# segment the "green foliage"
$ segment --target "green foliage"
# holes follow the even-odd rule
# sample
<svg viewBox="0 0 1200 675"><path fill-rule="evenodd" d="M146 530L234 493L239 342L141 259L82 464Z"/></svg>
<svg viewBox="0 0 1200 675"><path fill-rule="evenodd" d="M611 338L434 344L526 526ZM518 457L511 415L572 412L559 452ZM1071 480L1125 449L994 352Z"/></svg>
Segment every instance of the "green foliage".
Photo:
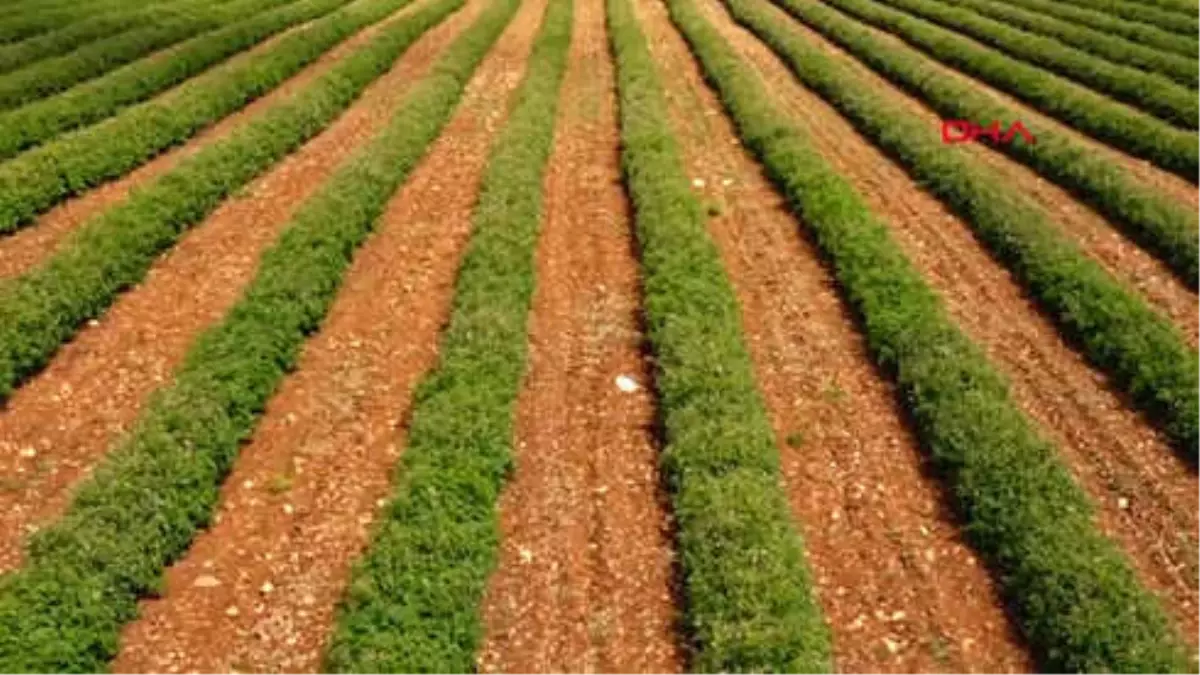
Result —
<svg viewBox="0 0 1200 675"><path fill-rule="evenodd" d="M886 4L973 38L1013 57L1049 70L1144 111L1181 128L1196 129L1199 125L1200 105L1196 92L1157 74L1146 73L1134 67L1117 65L1080 50L1064 45L1056 40L1029 33L967 10L935 0L879 0ZM1195 86L1195 64L1193 60L1190 83Z"/></svg>
<svg viewBox="0 0 1200 675"><path fill-rule="evenodd" d="M1159 73L1188 88L1196 89L1200 71L1196 58L1158 49L1076 23L1060 19L995 0L950 0L951 4L966 8L1030 32L1049 37L1115 63L1129 65L1146 71Z"/></svg>
<svg viewBox="0 0 1200 675"><path fill-rule="evenodd" d="M262 13L228 27L188 40L174 49L170 59L150 58L129 65L55 95L0 114L0 159L6 159L70 130L100 121L119 112L122 108L146 99L203 71L210 66L250 47L278 32L298 23L318 18L344 4L346 0L300 0L283 7ZM231 66L202 75L201 82L226 77L221 72L239 68ZM182 86L184 91L211 85L188 83ZM218 105L212 115L229 108Z"/></svg>
<svg viewBox="0 0 1200 675"><path fill-rule="evenodd" d="M125 110L101 124L76 131L0 164L0 235L29 223L37 214L96 185L118 177L267 92L349 36L408 4L412 0L360 0L287 36L267 50L213 70L187 82L167 95ZM233 41L245 47L289 25L329 12L345 0L302 0L277 14L236 26L237 38L229 43L192 43L186 54L146 69L135 66L114 73L99 92L92 86L66 93L61 105L50 101L13 112L21 120L10 137L6 117L0 127L0 144L8 148L27 142L26 129L58 129L64 123L74 126L106 114L188 76L197 66L187 64L218 58Z"/></svg>
<svg viewBox="0 0 1200 675"><path fill-rule="evenodd" d="M1197 16L1197 9L1193 6L1187 6L1167 0L1145 0L1148 4L1126 0L1059 0L1064 3L1105 13L1127 21L1149 24L1174 33L1195 37L1200 29L1200 20Z"/></svg>
<svg viewBox="0 0 1200 675"><path fill-rule="evenodd" d="M1048 443L1040 439L1009 396L1006 384L978 349L954 325L937 298L854 188L819 156L789 117L775 108L763 83L688 0L669 0L670 11L732 117L745 144L755 153L827 258L843 294L858 315L875 359L897 382L900 396L960 512L968 539L996 571L1003 590L1043 668L1053 672L1157 672L1189 668L1180 639L1172 633L1165 614L1149 592L1140 587L1124 557L1092 524L1090 505ZM762 34L785 34L782 25L753 0L727 0L735 15ZM806 56L814 69L827 70L824 57ZM862 87L847 77L846 87Z"/></svg>
<svg viewBox="0 0 1200 675"><path fill-rule="evenodd" d="M233 192L320 131L356 98L369 82L385 72L392 60L432 24L460 5L463 0L442 0L410 20L400 21L291 98L272 107L260 117L221 140L180 162L175 168L133 194L126 201L92 218L44 264L21 277L0 281L0 400L6 399L12 388L39 369L85 320L101 315L121 291L139 282L156 257Z"/></svg>
<svg viewBox="0 0 1200 675"><path fill-rule="evenodd" d="M21 8L26 11L15 11L0 18L0 43L13 43L38 36L51 31L86 20L90 20L111 11L129 7L129 0L96 0L92 2L40 2Z"/></svg>
<svg viewBox="0 0 1200 675"><path fill-rule="evenodd" d="M1191 287L1196 289L1200 251L1197 238L1197 214L1130 177L1123 168L1071 137L1048 128L1035 128L1036 144L1018 142L991 146L1028 166L1088 202L1134 240L1166 262ZM1018 111L1001 103L969 84L950 78L930 78L927 60L910 48L879 39L860 24L819 3L796 0L775 0L780 6L813 29L824 35L897 86L920 98L944 118L1009 123L1022 117Z"/></svg>
<svg viewBox="0 0 1200 675"><path fill-rule="evenodd" d="M1171 52L1195 60L1199 42L1196 35L1182 35L1134 21L1128 21L1103 13L1053 0L1004 0L1007 4L1021 7L1042 14L1091 28L1104 33L1122 37L1148 47Z"/></svg>
<svg viewBox="0 0 1200 675"><path fill-rule="evenodd" d="M329 182L302 206L275 245L263 257L255 278L229 313L194 342L173 383L156 394L134 427L78 492L66 515L32 539L27 566L0 579L0 670L7 672L100 672L115 652L120 627L136 615L138 598L157 589L162 569L185 551L197 529L206 525L218 500L219 487L274 389L295 363L306 336L316 330L332 302L355 250L367 237L387 201L433 140L461 91L461 78L443 62L408 97L385 131L341 165ZM308 88L291 106L296 116L328 120L428 27L462 4L457 0L442 0L397 23ZM463 40L472 48L492 26L477 27ZM304 121L275 114L273 123L284 124L295 128Z"/></svg>
<svg viewBox="0 0 1200 675"><path fill-rule="evenodd" d="M624 175L634 206L637 236L644 269L644 304L649 341L654 353L665 444L662 461L675 513L686 603L685 620L693 646L691 669L706 672L826 672L832 668L830 638L815 597L800 538L782 487L777 447L742 336L740 310L714 244L708 237L704 216L691 191L666 116L667 107L655 65L628 0L608 0L609 35L617 64Z"/></svg>
<svg viewBox="0 0 1200 675"><path fill-rule="evenodd" d="M1196 133L1178 129L1158 119L1122 105L1036 67L1014 60L952 32L870 0L823 0L828 4L867 23L892 33L938 60L1030 104L1037 109L1085 133L1194 182L1200 169L1200 152Z"/></svg>
<svg viewBox="0 0 1200 675"><path fill-rule="evenodd" d="M479 609L494 564L500 536L495 506L512 463L513 417L526 366L527 324L535 282L535 253L542 213L543 173L553 145L559 89L567 63L572 29L572 0L550 0L523 80L514 97L510 115L492 149L473 218L473 234L457 279L451 316L441 342L441 363L422 382L415 395L405 452L396 471L395 492L375 530L371 545L356 567L345 600L340 609L325 663L332 672L471 672L482 632ZM516 0L496 5L497 16L518 6Z"/></svg>
<svg viewBox="0 0 1200 675"><path fill-rule="evenodd" d="M236 0L214 7L197 4L190 6L178 16L162 23L154 22L121 34L89 44L63 56L42 60L15 71L0 75L0 110L11 109L56 93L155 51L192 37L198 33L215 29L245 19L247 15L295 0Z"/></svg>
<svg viewBox="0 0 1200 675"><path fill-rule="evenodd" d="M1108 373L1114 385L1128 393L1133 403L1161 428L1182 456L1195 464L1200 433L1200 362L1176 329L1071 242L1033 201L1012 186L993 180L992 175L968 155L949 151L918 117L894 107L848 68L813 49L798 34L779 23L770 24L767 6L750 4L759 0L739 0L729 3L732 11L781 55L798 78L832 104L861 132L902 164L919 183L958 213L997 260L1003 261L1065 335L1074 341L1093 364Z"/></svg>

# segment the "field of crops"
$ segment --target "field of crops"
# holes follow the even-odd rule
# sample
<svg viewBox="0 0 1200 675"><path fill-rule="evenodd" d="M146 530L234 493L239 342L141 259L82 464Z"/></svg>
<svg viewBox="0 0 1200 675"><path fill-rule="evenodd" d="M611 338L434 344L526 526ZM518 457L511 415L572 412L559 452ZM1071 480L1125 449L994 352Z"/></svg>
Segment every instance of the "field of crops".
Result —
<svg viewBox="0 0 1200 675"><path fill-rule="evenodd" d="M1196 672L1200 635L1200 415L1199 0L0 0L0 672Z"/></svg>

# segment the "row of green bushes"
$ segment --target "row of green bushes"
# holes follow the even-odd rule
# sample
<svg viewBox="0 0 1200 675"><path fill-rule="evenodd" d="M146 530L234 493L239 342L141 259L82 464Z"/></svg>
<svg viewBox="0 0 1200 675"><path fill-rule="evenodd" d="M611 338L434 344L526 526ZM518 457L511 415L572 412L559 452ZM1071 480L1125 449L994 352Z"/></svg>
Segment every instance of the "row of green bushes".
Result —
<svg viewBox="0 0 1200 675"><path fill-rule="evenodd" d="M1168 263L1174 272L1191 287L1196 289L1200 263L1197 213L1137 180L1119 165L1066 134L1033 125L1037 143L991 144L994 148L1027 165L1093 206L1137 243ZM799 0L775 0L787 12L839 46L897 86L921 99L944 118L973 120L985 124L995 119L1006 125L1021 118L1020 112L996 100L971 84L951 78L930 78L928 59L911 48L880 39L862 25L821 4Z"/></svg>
<svg viewBox="0 0 1200 675"><path fill-rule="evenodd" d="M0 18L0 44L14 43L37 36L86 20L92 20L110 11L118 11L129 6L129 0L95 0L91 2L34 3L30 6L23 7L27 11L15 11Z"/></svg>
<svg viewBox="0 0 1200 675"><path fill-rule="evenodd" d="M105 14L88 21L76 22L55 30L22 41L0 45L0 73L6 73L38 60L68 52L89 43L133 28L169 15L168 13L138 8L130 11L118 11Z"/></svg>
<svg viewBox="0 0 1200 675"><path fill-rule="evenodd" d="M441 340L441 360L416 389L403 456L395 472L395 492L376 525L369 548L354 569L326 657L326 667L333 672L472 672L483 633L480 610L490 574L496 565L500 534L496 504L511 468L517 398L526 373L528 321L535 281L535 253L541 221L543 174L554 143L556 110L572 34L572 0L550 0L522 82L515 94L508 119L492 149L474 210L472 235L456 281L450 319Z"/></svg>
<svg viewBox="0 0 1200 675"><path fill-rule="evenodd" d="M0 670L7 672L104 672L116 650L121 625L137 616L137 599L158 590L163 569L185 552L197 530L209 522L218 500L220 485L278 383L294 367L305 338L320 326L357 246L367 237L386 201L433 138L439 125L425 120L429 98L445 98L442 88L426 86L400 110L388 130L353 155L295 215L276 244L262 256L257 274L233 308L194 342L171 384L155 394L133 428L77 492L66 514L31 539L26 566L0 578ZM181 167L89 231L79 245L102 243L112 266L124 265L128 283L138 278L154 253L174 240L182 226L177 218L162 219L159 212L204 209L193 201L207 188L219 198L262 163L259 156L283 154L326 125L428 28L462 5L462 0L435 0L428 7L393 25L299 94L215 149ZM8 312L13 294L4 289L2 311ZM442 71L433 74L427 82L448 82ZM104 285L81 274L76 283ZM151 195L164 200L157 213ZM464 39L479 41L478 30ZM121 242L138 248L126 253Z"/></svg>
<svg viewBox="0 0 1200 675"><path fill-rule="evenodd" d="M684 623L691 643L690 670L703 672L827 672L832 668L830 635L815 594L801 536L784 491L778 449L744 339L739 304L716 247L708 235L706 218L692 191L670 126L664 94L659 73L629 0L607 0L610 40L617 65L623 172L634 209L636 236L643 269L644 312L649 346L653 354L664 447L661 462L674 514L684 600Z"/></svg>
<svg viewBox="0 0 1200 675"><path fill-rule="evenodd" d="M764 84L689 0L668 0L672 18L685 36L732 117L746 146L756 155L824 255L848 304L854 309L878 366L897 382L898 394L960 515L967 538L994 571L1014 616L1043 668L1051 672L1160 672L1190 667L1182 645L1154 596L1140 586L1124 556L1093 524L1090 503L1057 457L1054 449L1039 436L1011 398L1004 379L995 372L980 349L958 330L935 294L851 184L814 151L808 138L774 103ZM811 48L760 0L725 0L735 18L781 52L806 83L827 94L840 86L842 107L866 112L885 102L853 93L869 89L821 53ZM908 129L877 128L903 136Z"/></svg>
<svg viewBox="0 0 1200 675"><path fill-rule="evenodd" d="M296 96L269 108L264 114L196 153L116 206L93 217L43 264L22 276L0 281L0 401L51 357L61 343L71 337L82 322L102 314L120 292L139 282L151 263L186 231L218 206L220 202L320 130L341 111L378 72L382 72L389 62L377 61L370 70L361 62L377 55L390 55L391 42L375 42L369 51L358 51ZM404 20L386 34L407 39L412 23ZM408 0L371 0L395 8Z"/></svg>
<svg viewBox="0 0 1200 675"><path fill-rule="evenodd" d="M177 16L162 22L152 22L139 28L86 45L68 54L43 60L0 76L0 110L8 110L52 95L158 50L205 32L244 20L249 16L295 0L234 0L211 8L200 2L189 3Z"/></svg>
<svg viewBox="0 0 1200 675"><path fill-rule="evenodd" d="M886 4L972 38L1017 59L1039 66L1151 114L1180 128L1195 129L1200 125L1200 100L1196 92L1161 75L1144 72L1136 68L1111 63L1084 51L1067 46L1056 40L1024 31L965 9L935 0L879 0Z"/></svg>
<svg viewBox="0 0 1200 675"><path fill-rule="evenodd" d="M250 48L269 37L300 23L319 18L346 4L348 0L299 0L282 7L267 11L225 28L201 35L182 43L172 51L171 58L149 58L123 67L55 95L0 114L0 160L8 159L71 130L101 121L128 106L144 100L200 73L229 57Z"/></svg>
<svg viewBox="0 0 1200 675"><path fill-rule="evenodd" d="M1176 128L1159 119L1132 109L1038 68L1013 59L948 30L871 0L822 0L827 4L876 27L892 33L938 60L1030 104L1040 111L1113 146L1195 182L1200 171L1200 151L1197 134Z"/></svg>
<svg viewBox="0 0 1200 675"><path fill-rule="evenodd" d="M1145 4L1128 0L1059 0L1064 3L1105 13L1129 22L1136 22L1150 25L1185 36L1195 37L1200 29L1200 20L1195 9L1187 9L1180 7L1165 8L1160 0L1145 0L1151 4Z"/></svg>
<svg viewBox="0 0 1200 675"><path fill-rule="evenodd" d="M0 164L0 234L10 232L32 221L37 214L94 186L119 177L171 147L185 141L209 125L244 106L249 101L263 95L357 31L388 16L409 0L361 0L287 35L268 49L210 71L172 91L169 95L130 108L103 122L67 135ZM290 19L299 19L306 14L327 12L345 0L302 0L304 7Z"/></svg>
<svg viewBox="0 0 1200 675"><path fill-rule="evenodd" d="M1181 54L1149 46L1077 23L1060 19L997 0L949 0L951 4L970 9L982 15L996 19L1015 27L1052 38L1114 63L1123 64L1149 72L1162 74L1175 82L1191 89L1196 89L1200 71L1200 64L1194 56L1186 57Z"/></svg>
<svg viewBox="0 0 1200 675"><path fill-rule="evenodd" d="M1194 60L1200 40L1196 35L1182 35L1145 24L1125 20L1100 12L1052 0L1005 0L1006 4L1019 7L1087 27L1103 33L1121 37L1147 47L1167 51L1189 58Z"/></svg>
<svg viewBox="0 0 1200 675"><path fill-rule="evenodd" d="M846 66L830 59L782 25L774 31L762 34L792 68L798 78L837 108L857 129L899 161L919 183L958 213L998 260L1003 261L1069 339L1076 343L1093 364L1108 373L1114 385L1129 394L1134 404L1160 427L1183 456L1195 464L1200 433L1200 363L1177 329L1079 249L1053 223L1051 217L1016 187L997 180L985 167L966 154L950 151L919 116L897 109Z"/></svg>

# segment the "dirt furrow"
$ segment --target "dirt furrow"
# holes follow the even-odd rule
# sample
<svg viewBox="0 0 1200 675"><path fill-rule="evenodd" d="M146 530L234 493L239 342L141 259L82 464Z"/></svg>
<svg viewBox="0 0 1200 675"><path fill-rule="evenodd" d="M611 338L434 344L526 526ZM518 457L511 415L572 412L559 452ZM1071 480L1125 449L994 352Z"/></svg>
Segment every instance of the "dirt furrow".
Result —
<svg viewBox="0 0 1200 675"><path fill-rule="evenodd" d="M1009 378L1015 400L1059 448L1062 457L1097 505L1099 526L1123 546L1145 583L1160 595L1194 645L1197 635L1197 578L1198 480L1159 435L1114 392L1105 379L1068 346L1003 267L990 258L965 225L919 186L818 97L797 84L786 67L761 43L739 27L711 0L702 7L766 80L775 97L813 137L814 145L863 195L874 212L890 226L899 244L945 301L953 318L988 354L993 363Z"/></svg>
<svg viewBox="0 0 1200 675"><path fill-rule="evenodd" d="M202 131L185 143L154 158L119 179L106 183L62 203L38 217L36 222L8 236L0 236L0 279L16 276L26 272L47 257L73 232L93 216L126 198L132 190L167 172L180 161L228 134L233 130L280 101L289 97L371 39L384 24L410 13L414 9L411 5L398 11L391 17L368 27L337 45L275 89ZM274 36L216 67L238 63L270 50L280 41L311 24L302 24ZM185 82L159 95L158 100L169 100Z"/></svg>
<svg viewBox="0 0 1200 675"><path fill-rule="evenodd" d="M122 295L100 319L90 323L54 357L46 369L15 392L0 414L0 563L0 572L19 565L21 537L36 525L59 514L68 502L71 486L88 473L122 431L136 419L148 395L170 377L196 335L226 312L252 277L261 252L273 242L296 208L330 176L337 163L387 123L388 115L414 77L426 69L436 54L479 8L472 7L453 16L415 43L392 70L366 89L361 99L321 134L250 185L243 195L227 201L154 264L143 283Z"/></svg>
<svg viewBox="0 0 1200 675"><path fill-rule="evenodd" d="M709 204L710 228L741 302L745 330L779 444L792 508L802 527L822 606L833 631L836 666L843 672L909 671L990 672L1027 671L1033 667L1007 618L988 573L963 541L936 481L924 475L922 453L905 423L890 386L877 375L855 326L817 252L749 155L739 146L730 124L657 0L641 0L638 10L666 82L671 117L697 190Z"/></svg>
<svg viewBox="0 0 1200 675"><path fill-rule="evenodd" d="M1031 197L1046 210L1056 224L1111 273L1142 293L1149 302L1171 318L1194 349L1200 339L1200 309L1197 304L1197 296L1164 263L1127 238L1101 215L1054 183L1043 178L1030 168L979 143L946 150L971 152L996 171L996 180L1005 182ZM775 13L779 21L788 23L812 45L851 67L877 91L886 96L898 107L927 121L932 134L938 132L941 118L937 113L895 87L814 31L777 9ZM1191 208L1196 208L1197 188L1172 175L1173 179L1185 186ZM1045 123L1040 118L1031 124L1026 117L1026 123L1036 132Z"/></svg>
<svg viewBox="0 0 1200 675"><path fill-rule="evenodd" d="M368 542L370 522L389 490L391 473L403 445L401 425L420 377L435 363L438 334L447 319L457 265L470 232L470 217L490 142L503 123L508 98L519 82L545 6L544 0L527 1L470 82L460 109L405 185L391 200L376 232L358 253L323 328L306 346L297 370L285 380L222 488L221 504L212 527L199 535L188 553L168 570L162 598L142 603L142 618L125 628L116 672L313 672L320 668L320 657L353 561Z"/></svg>
<svg viewBox="0 0 1200 675"><path fill-rule="evenodd" d="M608 55L603 0L575 0L575 29L556 132L556 142L546 178L543 225L537 253L537 281L530 326L530 367L519 399L515 439L516 471L501 500L502 552L484 603L485 642L478 658L480 670L487 672L679 672L684 666L677 632L678 610L674 604L672 532L657 469L658 449L653 436L654 405L649 368L641 353L639 270L633 248L630 214L621 185L613 65ZM616 383L622 375L638 383L637 391L623 392Z"/></svg>

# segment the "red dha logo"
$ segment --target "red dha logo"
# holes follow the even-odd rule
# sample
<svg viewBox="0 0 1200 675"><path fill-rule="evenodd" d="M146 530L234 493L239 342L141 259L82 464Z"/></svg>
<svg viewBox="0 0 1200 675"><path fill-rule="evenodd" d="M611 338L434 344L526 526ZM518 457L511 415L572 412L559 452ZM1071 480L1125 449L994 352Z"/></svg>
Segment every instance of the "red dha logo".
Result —
<svg viewBox="0 0 1200 675"><path fill-rule="evenodd" d="M1002 132L999 121L993 121L986 128L968 120L943 120L941 128L942 140L944 144L953 144L971 142L982 136L988 139L995 145L1011 143L1016 135L1020 134L1026 143L1031 145L1036 143L1036 139L1024 124L1019 120L1012 123L1007 130Z"/></svg>

